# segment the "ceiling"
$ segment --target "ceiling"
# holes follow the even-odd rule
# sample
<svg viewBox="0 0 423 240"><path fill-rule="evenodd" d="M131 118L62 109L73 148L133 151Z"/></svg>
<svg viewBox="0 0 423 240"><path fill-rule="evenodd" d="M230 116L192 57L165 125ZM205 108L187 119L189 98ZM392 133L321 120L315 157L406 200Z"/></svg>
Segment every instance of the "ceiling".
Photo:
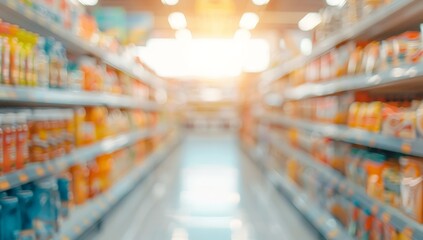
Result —
<svg viewBox="0 0 423 240"><path fill-rule="evenodd" d="M147 11L154 14L154 30L153 35L160 36L173 36L174 32L170 27L167 19L170 12L178 11L183 12L187 18L188 28L192 32L194 37L213 37L232 36L237 29L241 17L244 12L257 12L260 16L260 21L252 35L260 34L268 31L282 33L286 30L297 28L297 23L307 12L316 11L325 6L325 0L272 0L265 6L256 6L249 0L180 0L176 6L171 6L163 5L160 0L100 0L100 6L117 6L124 7L128 12L137 11Z"/></svg>

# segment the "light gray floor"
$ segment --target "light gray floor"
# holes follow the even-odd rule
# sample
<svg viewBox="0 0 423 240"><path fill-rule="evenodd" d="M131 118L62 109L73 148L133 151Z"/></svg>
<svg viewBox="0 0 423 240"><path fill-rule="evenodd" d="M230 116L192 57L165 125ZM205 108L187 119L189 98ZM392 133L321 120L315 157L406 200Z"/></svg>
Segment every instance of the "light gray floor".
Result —
<svg viewBox="0 0 423 240"><path fill-rule="evenodd" d="M142 184L108 217L101 230L96 236L88 239L109 240L114 240L118 239L127 240L143 239L148 240L274 240L310 240L319 239L318 235L304 220L295 209L270 186L260 170L240 151L236 134L206 134L192 133L187 136L184 141L160 167Z"/></svg>

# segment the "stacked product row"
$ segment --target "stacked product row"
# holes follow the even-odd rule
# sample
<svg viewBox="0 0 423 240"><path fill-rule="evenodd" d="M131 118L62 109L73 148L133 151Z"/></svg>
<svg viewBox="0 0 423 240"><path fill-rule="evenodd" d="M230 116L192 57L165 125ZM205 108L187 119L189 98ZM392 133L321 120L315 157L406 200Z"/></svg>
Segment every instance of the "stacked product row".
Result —
<svg viewBox="0 0 423 240"><path fill-rule="evenodd" d="M423 40L421 32L415 31L409 31L402 34L394 36L382 41L361 41L349 42L342 45L331 50L327 53L291 73L282 80L284 85L295 86L307 83L312 83L323 82L347 76L355 76L365 74L372 74L385 71L397 67L416 64L421 62L423 51Z"/></svg>
<svg viewBox="0 0 423 240"><path fill-rule="evenodd" d="M351 26L364 19L373 13L378 9L385 6L389 5L394 0L346 0L342 1L337 1L341 4L337 6L328 6L320 10L321 19L321 23L315 28L314 35L315 41L319 42L324 40L332 36L337 33L339 29L343 29Z"/></svg>
<svg viewBox="0 0 423 240"><path fill-rule="evenodd" d="M45 38L20 28L18 26L4 22L0 22L0 83L4 85L32 87L55 88L89 91L103 92L133 96L142 99L149 99L151 96L150 90L147 86L126 74L99 62L94 58L86 56L77 58L73 58L65 52L67 51L61 43L52 38Z"/></svg>
<svg viewBox="0 0 423 240"><path fill-rule="evenodd" d="M49 161L71 153L74 148L97 142L107 137L114 136L138 129L157 126L158 121L158 117L156 113L145 113L139 110L134 110L108 109L104 107L85 107L87 108L64 109L0 109L0 137L2 144L0 147L0 155L2 160L0 166L1 174L7 174L24 168L26 164L33 163L39 163Z"/></svg>
<svg viewBox="0 0 423 240"><path fill-rule="evenodd" d="M401 95L397 96L393 94L387 97L375 96L363 92L356 94L352 93L301 100L284 104L282 112L289 117L306 119L326 123L343 124L353 128L359 128L370 132L383 134L389 136L406 139L415 139L423 136L423 105L419 96L410 95L405 97Z"/></svg>
<svg viewBox="0 0 423 240"><path fill-rule="evenodd" d="M160 138L155 140L151 139L142 140L130 147L122 149L112 153L99 156L85 164L76 164L65 171L57 174L57 177L51 177L29 183L2 193L0 199L1 212L0 217L0 239L4 240L15 239L53 239L58 231L61 223L67 218L72 211L73 206L80 205L106 191L117 182L135 166L141 162L155 147Z"/></svg>
<svg viewBox="0 0 423 240"><path fill-rule="evenodd" d="M422 183L419 179L423 179L423 169L422 160L400 154L357 146L320 137L309 138L309 134L293 129L279 130L279 134L290 143L291 147L296 148L306 153L319 164L332 168L344 175L347 180L364 189L368 196L400 210L409 217L419 222L423 222L423 204ZM321 172L310 165L298 160L295 156L290 156L288 152L286 157L278 158L287 176L303 188L311 198L315 199L343 224L347 232L352 236L361 239L408 239L401 230L397 229L389 222L375 214L369 206L361 206L359 202L340 192L330 183L325 182Z"/></svg>

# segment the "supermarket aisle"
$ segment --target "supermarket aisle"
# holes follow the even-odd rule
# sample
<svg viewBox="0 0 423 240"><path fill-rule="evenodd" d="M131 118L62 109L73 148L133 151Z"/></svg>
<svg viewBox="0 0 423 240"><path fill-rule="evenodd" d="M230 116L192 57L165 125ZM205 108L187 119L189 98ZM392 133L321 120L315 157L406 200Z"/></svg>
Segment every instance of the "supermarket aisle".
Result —
<svg viewBox="0 0 423 240"><path fill-rule="evenodd" d="M138 239L161 240L204 240L249 239L253 240L290 239L316 239L320 237L289 204L286 200L281 198L265 180L260 170L249 160L244 155L238 147L236 135L210 135L192 134L187 136L184 142L162 166L143 184L111 216L104 224L101 233L95 238L104 240L111 239L133 240Z"/></svg>

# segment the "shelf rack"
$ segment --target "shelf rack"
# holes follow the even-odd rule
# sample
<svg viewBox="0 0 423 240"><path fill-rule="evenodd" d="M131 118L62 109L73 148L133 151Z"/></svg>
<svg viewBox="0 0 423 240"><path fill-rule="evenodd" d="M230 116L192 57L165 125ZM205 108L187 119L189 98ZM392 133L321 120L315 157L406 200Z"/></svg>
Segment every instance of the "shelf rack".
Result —
<svg viewBox="0 0 423 240"><path fill-rule="evenodd" d="M49 20L43 16L35 12L29 7L16 0L0 0L0 17L6 21L16 24L26 29L44 36L53 37L63 43L67 49L73 53L80 55L91 55L100 59L109 65L133 77L154 88L160 89L164 87L164 82L152 73L144 69L140 66L130 61L126 61L120 56L116 54L108 53L107 49L103 49L82 39L73 33L71 29L67 29L59 24Z"/></svg>
<svg viewBox="0 0 423 240"><path fill-rule="evenodd" d="M320 163L309 154L301 150L296 149L281 137L277 137L274 133L269 136L270 144L287 156L293 157L301 163L314 169L318 172L320 180L329 186L336 190L347 198L357 202L361 208L366 209L370 211L381 219L384 223L388 223L401 232L406 232L412 236L412 239L418 240L419 239L423 239L423 225L418 223L410 218L404 215L401 211L368 196L362 188L346 179L345 177L335 170Z"/></svg>
<svg viewBox="0 0 423 240"><path fill-rule="evenodd" d="M402 30L401 28L408 25L419 22L422 18L421 13L423 10L423 1L419 0L395 0L390 4L382 7L352 26L344 28L339 31L335 34L315 46L313 52L307 56L300 56L293 59L265 72L261 76L261 85L265 86L275 81L325 53L346 41L359 39L364 40L373 39L377 37L385 35L390 32L394 32L397 30Z"/></svg>
<svg viewBox="0 0 423 240"><path fill-rule="evenodd" d="M153 129L146 129L128 133L115 137L110 137L104 140L94 144L76 149L69 154L52 160L45 163L36 163L27 165L24 169L8 174L4 175L0 177L0 191L4 191L21 185L30 182L49 176L62 171L78 163L85 163L92 160L98 155L110 153L123 148L130 146L139 141L144 139L165 133L169 128L163 124Z"/></svg>
<svg viewBox="0 0 423 240"><path fill-rule="evenodd" d="M268 176L271 183L280 191L289 198L289 200L301 214L305 216L310 222L326 239L337 240L348 240L352 239L346 232L342 225L330 214L312 201L308 197L305 193L287 178L280 174L275 169L269 169ZM248 147L244 144L243 146L244 150L255 163L264 168L264 163L259 161L259 155L255 148Z"/></svg>
<svg viewBox="0 0 423 240"><path fill-rule="evenodd" d="M143 164L134 168L132 171L105 193L101 195L81 206L79 206L72 210L71 214L69 219L65 220L56 239L61 240L70 240L77 239L84 233L97 223L124 198L136 187L138 183L147 177L166 157L177 144L178 140L177 134L176 134L168 138L165 143L144 160Z"/></svg>
<svg viewBox="0 0 423 240"><path fill-rule="evenodd" d="M308 84L304 84L297 87L290 88L283 92L284 99L291 100L299 100L307 98L323 96L348 91L368 89L381 87L389 85L398 85L404 83L410 82L413 80L419 80L423 78L423 63L418 63L420 64L407 65L371 75L348 76L322 83Z"/></svg>
<svg viewBox="0 0 423 240"><path fill-rule="evenodd" d="M104 106L120 108L141 109L147 111L159 111L162 105L152 101L139 99L138 98L122 95L103 93L97 92L77 91L56 89L40 88L16 87L0 86L0 103L11 104L13 103L18 104L37 105L60 106Z"/></svg>
<svg viewBox="0 0 423 240"><path fill-rule="evenodd" d="M268 123L280 125L288 127L293 127L307 131L319 134L322 136L355 144L401 153L414 156L423 157L423 139L404 139L392 137L381 134L373 133L359 129L355 129L342 125L320 123L304 120L291 118L276 114L266 114L261 120Z"/></svg>

